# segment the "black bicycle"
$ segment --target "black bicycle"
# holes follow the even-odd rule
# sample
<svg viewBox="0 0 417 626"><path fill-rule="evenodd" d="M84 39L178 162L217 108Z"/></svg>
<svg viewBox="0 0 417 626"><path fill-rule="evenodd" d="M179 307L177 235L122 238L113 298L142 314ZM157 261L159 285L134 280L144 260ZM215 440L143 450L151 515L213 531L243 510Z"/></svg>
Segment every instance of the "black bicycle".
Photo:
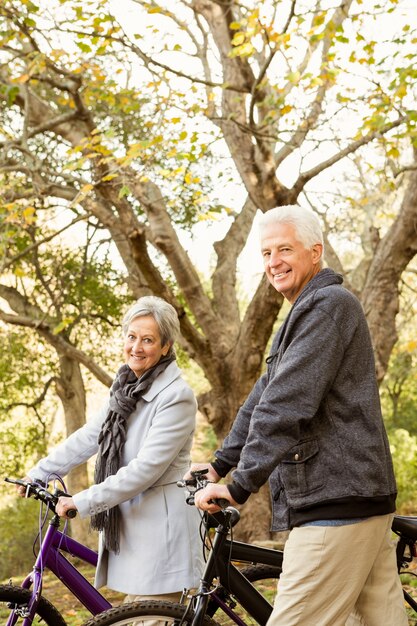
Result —
<svg viewBox="0 0 417 626"><path fill-rule="evenodd" d="M256 589L256 581L265 582L273 578L275 589L281 572L283 552L232 540L232 529L239 519L239 513L234 507L226 506L214 516L204 516L206 533L203 541L210 549L200 584L196 593L192 594L187 604L158 601L145 601L126 604L109 610L85 622L83 626L133 626L159 623L168 626L174 624L180 626L215 626L234 623L243 626L253 623L265 625L272 611L273 599L267 599L264 589ZM399 574L414 575L409 566L417 555L417 517L394 516L392 529L399 537L397 545L397 561ZM417 626L416 616L417 605L406 583L403 583L404 598L410 610L410 624ZM192 487L194 491L204 486L206 482L201 472L195 472L195 485L190 485L189 481L182 482L182 486ZM242 563L252 563L251 566L241 568ZM214 540L210 536L210 529L214 529ZM186 499L192 504L193 493Z"/></svg>

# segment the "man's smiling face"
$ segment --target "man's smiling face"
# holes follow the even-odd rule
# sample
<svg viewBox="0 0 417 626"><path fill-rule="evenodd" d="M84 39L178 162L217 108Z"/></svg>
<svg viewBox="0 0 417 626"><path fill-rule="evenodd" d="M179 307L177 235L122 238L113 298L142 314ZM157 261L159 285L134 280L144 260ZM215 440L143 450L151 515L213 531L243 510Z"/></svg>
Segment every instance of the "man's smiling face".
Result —
<svg viewBox="0 0 417 626"><path fill-rule="evenodd" d="M322 245L318 243L307 249L297 238L295 227L291 224L270 223L265 229L261 243L261 247L266 275L273 286L279 292L292 304L306 285L320 270L320 261L322 253Z"/></svg>

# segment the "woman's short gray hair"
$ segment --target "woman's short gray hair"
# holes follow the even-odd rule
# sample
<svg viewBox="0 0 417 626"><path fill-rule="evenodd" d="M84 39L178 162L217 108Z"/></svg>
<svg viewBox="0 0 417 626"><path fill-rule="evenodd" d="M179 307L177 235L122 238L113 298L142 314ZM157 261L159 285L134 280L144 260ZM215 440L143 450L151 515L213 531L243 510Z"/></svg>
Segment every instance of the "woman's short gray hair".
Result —
<svg viewBox="0 0 417 626"><path fill-rule="evenodd" d="M265 230L268 225L279 223L293 225L300 242L307 248L311 248L315 244L320 243L323 247L323 234L320 222L318 216L312 211L299 205L284 205L272 209L262 214L259 221L259 232L261 240L264 235Z"/></svg>
<svg viewBox="0 0 417 626"><path fill-rule="evenodd" d="M173 346L180 333L180 326L178 316L174 307L162 298L155 296L143 296L136 301L129 309L126 313L122 321L122 326L123 334L125 335L132 320L138 317L151 316L155 319L159 330L162 347L168 343L171 345L168 355L175 354Z"/></svg>

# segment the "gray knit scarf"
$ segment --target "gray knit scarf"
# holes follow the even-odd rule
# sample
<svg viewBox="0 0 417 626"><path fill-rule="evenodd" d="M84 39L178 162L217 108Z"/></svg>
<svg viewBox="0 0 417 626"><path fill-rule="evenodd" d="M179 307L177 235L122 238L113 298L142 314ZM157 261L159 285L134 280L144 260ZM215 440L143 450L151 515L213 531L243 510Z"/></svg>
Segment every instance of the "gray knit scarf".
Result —
<svg viewBox="0 0 417 626"><path fill-rule="evenodd" d="M149 389L153 382L176 357L172 354L161 358L156 365L149 369L139 379L127 364L121 366L117 373L110 391L109 409L98 438L99 448L95 468L95 484L101 483L109 476L116 474L120 467L122 451L126 438L127 420L135 408L139 399ZM118 554L120 546L119 542L120 536L120 508L116 506L94 515L91 519L91 527L104 533L104 547Z"/></svg>

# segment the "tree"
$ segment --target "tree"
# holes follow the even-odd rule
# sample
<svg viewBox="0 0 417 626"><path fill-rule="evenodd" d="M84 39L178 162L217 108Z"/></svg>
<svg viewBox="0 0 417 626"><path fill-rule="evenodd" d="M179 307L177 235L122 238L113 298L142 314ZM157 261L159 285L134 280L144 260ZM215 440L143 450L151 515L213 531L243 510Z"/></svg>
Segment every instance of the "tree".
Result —
<svg viewBox="0 0 417 626"><path fill-rule="evenodd" d="M13 457L2 465L5 470L10 468L12 476L23 476L27 467L45 453L51 443L50 434L52 416L56 414L56 403L50 398L50 389L54 388L62 406L67 437L86 422L86 396L84 367L107 388L113 379L101 366L117 361L111 341L121 308L126 301L118 284L120 279L115 271L110 268L106 258L96 259L90 249L101 250L103 245L93 245L90 240L74 251L64 248L41 251L37 241L37 229L30 228L28 233L32 235L32 249L28 253L28 243L24 244L25 254L21 259L16 251L13 260L14 275L9 277L9 285L0 284L0 296L8 305L8 311L0 309L0 320L15 328L19 327L19 333L10 333L3 343L5 347L2 361L4 373L0 385L3 390L0 411L9 416L0 427L4 452ZM72 494L88 487L89 481L86 463L69 472L66 489ZM75 517L71 525L73 534L78 540L88 543L90 539L88 523ZM21 238L17 235L13 238L10 234L8 250L18 251L21 246ZM27 419L23 412L23 408L31 412ZM32 367L35 355L36 368Z"/></svg>
<svg viewBox="0 0 417 626"><path fill-rule="evenodd" d="M130 294L135 297L151 292L167 299L179 312L182 333L181 346L203 371L209 389L199 395L199 406L221 439L262 368L265 349L283 300L262 279L244 312L240 311L237 289L238 260L253 226L256 212L299 200L311 202L320 213L325 224L327 257L338 269L343 269L341 257L331 245L334 218L313 186L326 178L331 185L348 157L360 156L364 173L372 170L374 149L385 153L378 172L393 188L401 184L402 202L383 234L377 219L364 222L363 232L355 235L363 258L361 296L374 340L379 380L383 378L396 337L395 323L401 275L417 251L415 222L417 186L413 36L406 20L395 33L394 18L401 18L401 3L391 1L366 3L343 0L334 7L323 1L244 2L203 0L158 3L132 0L131 9L139 25L123 29L107 0L49 2L47 6L4 0L0 10L5 36L0 73L0 96L2 100L2 211L6 222L17 218L24 231L27 215L36 216L36 230L63 206L77 218L90 220L110 236L126 269ZM209 287L205 287L180 237L201 219L226 219L229 226L224 239L214 242L215 262ZM240 192L225 202L221 193L229 188ZM377 28L388 13L390 28ZM411 152L401 152L406 142L411 140ZM348 228L337 235L352 237Z"/></svg>

